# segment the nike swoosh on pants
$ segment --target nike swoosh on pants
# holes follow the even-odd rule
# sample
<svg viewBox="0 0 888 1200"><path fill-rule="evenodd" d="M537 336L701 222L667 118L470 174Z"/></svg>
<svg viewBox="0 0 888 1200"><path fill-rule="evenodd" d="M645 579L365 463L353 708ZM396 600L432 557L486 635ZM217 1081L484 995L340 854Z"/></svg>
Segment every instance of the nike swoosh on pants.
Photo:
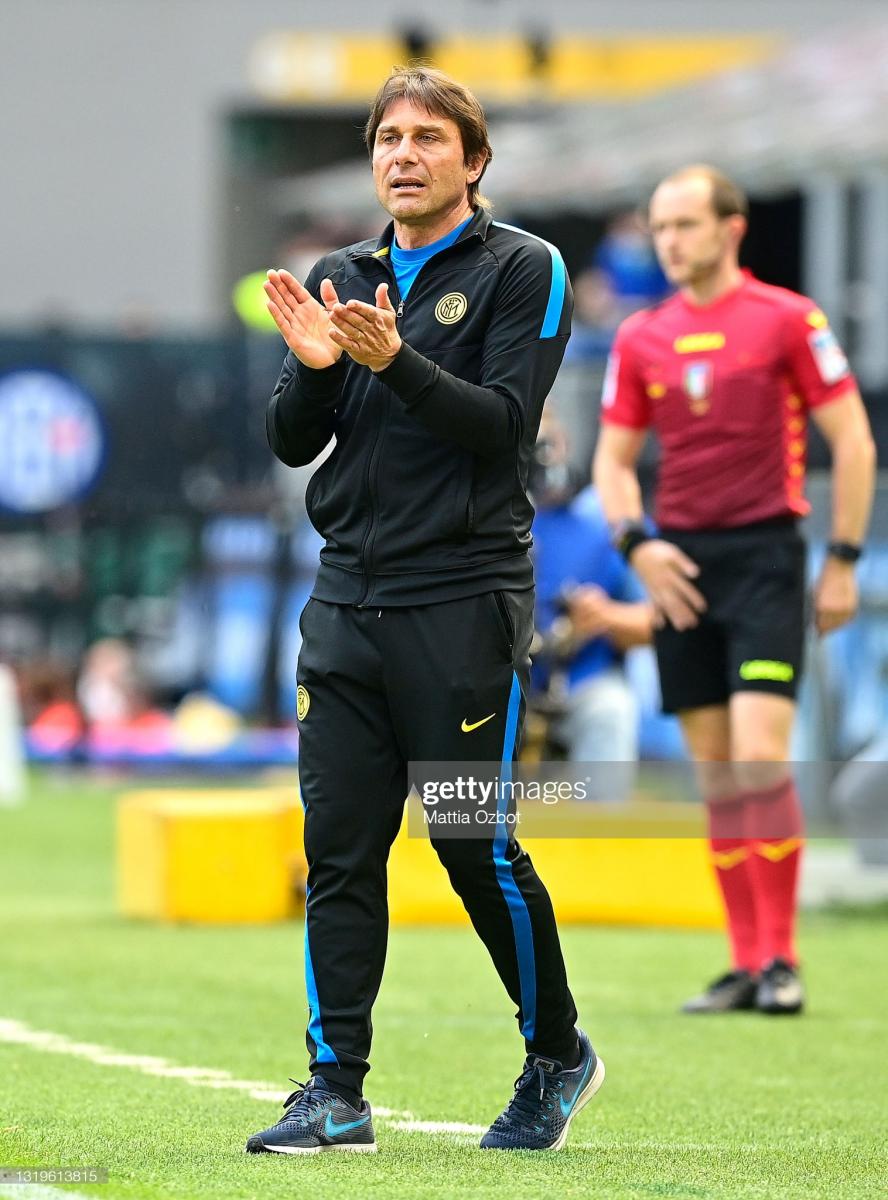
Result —
<svg viewBox="0 0 888 1200"><path fill-rule="evenodd" d="M470 732L493 719L496 713L493 713L488 716L474 723L468 723L467 719L463 719L461 727L462 731L467 733Z"/></svg>

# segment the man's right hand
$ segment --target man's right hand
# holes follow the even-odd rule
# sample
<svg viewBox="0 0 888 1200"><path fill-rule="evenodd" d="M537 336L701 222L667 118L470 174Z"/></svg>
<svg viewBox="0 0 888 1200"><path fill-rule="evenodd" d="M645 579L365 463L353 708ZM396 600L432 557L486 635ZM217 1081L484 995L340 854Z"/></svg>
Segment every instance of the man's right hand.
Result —
<svg viewBox="0 0 888 1200"><path fill-rule="evenodd" d="M685 630L698 625L699 615L707 609L705 599L691 581L699 575L699 567L675 545L662 539L649 539L639 544L631 554L630 563L640 578L655 608L655 625L660 629L667 619L676 630Z"/></svg>
<svg viewBox="0 0 888 1200"><path fill-rule="evenodd" d="M339 360L342 350L329 338L330 322L329 312L338 302L338 296L330 279L323 280L320 289L324 304L320 304L291 273L285 270L269 270L264 287L267 297L267 307L292 353L306 366L316 369L328 368Z"/></svg>

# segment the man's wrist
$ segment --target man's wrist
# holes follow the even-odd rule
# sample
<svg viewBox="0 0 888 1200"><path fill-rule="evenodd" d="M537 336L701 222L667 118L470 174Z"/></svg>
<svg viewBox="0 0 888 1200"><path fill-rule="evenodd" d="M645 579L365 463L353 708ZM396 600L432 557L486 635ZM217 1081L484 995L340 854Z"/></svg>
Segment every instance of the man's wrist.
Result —
<svg viewBox="0 0 888 1200"><path fill-rule="evenodd" d="M836 561L852 566L858 561L864 551L861 544L840 539L833 539L828 543L826 552L828 557Z"/></svg>
<svg viewBox="0 0 888 1200"><path fill-rule="evenodd" d="M312 374L319 376L329 372L330 373L334 372L337 367L342 364L344 353L340 348L334 346L334 349L339 351L337 356L332 363L322 367L314 367L303 361L295 351L288 346L289 356L292 358L295 370L305 372L312 372Z"/></svg>
<svg viewBox="0 0 888 1200"><path fill-rule="evenodd" d="M404 345L403 341L399 341L397 349L379 366L371 369L374 374L380 374L393 365L397 359Z"/></svg>
<svg viewBox="0 0 888 1200"><path fill-rule="evenodd" d="M627 518L614 524L611 530L611 542L627 563L636 549L645 542L651 540L651 534L643 519L633 518Z"/></svg>

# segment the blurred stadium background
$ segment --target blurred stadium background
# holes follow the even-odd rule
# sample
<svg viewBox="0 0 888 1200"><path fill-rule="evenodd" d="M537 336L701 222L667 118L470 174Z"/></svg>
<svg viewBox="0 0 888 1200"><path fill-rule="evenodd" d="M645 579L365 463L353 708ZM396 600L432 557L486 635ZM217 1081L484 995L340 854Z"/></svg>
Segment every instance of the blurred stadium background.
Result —
<svg viewBox="0 0 888 1200"><path fill-rule="evenodd" d="M660 175L686 161L713 160L749 190L753 215L743 261L763 279L814 295L828 315L858 372L883 461L888 454L888 20L883 0L751 0L738 4L645 0L483 0L296 3L272 0L5 0L0 64L3 251L0 275L0 663L11 669L24 722L31 812L0 814L0 840L9 941L3 1015L147 1054L282 1075L258 1031L229 1059L225 1040L185 1036L179 1015L183 990L209 1027L212 1017L193 975L195 961L222 958L226 970L197 972L209 991L231 996L222 1013L232 1037L263 986L263 1018L273 1024L300 985L294 932L248 943L229 931L174 930L178 943L125 924L113 932L111 804L121 790L181 783L197 789L236 769L238 781L291 789L295 780L295 676L299 614L311 587L319 543L303 512L308 469L291 471L274 462L264 440L264 408L284 351L262 308L261 277L272 264L302 275L323 251L382 228L360 136L368 99L392 63L427 57L476 89L490 114L495 160L484 182L499 217L558 243L577 292L576 327L551 403L568 430L574 465L588 471L605 357L618 320L663 289L636 213ZM862 612L854 626L813 647L796 736L796 757L830 765L806 789L808 809L847 835L832 777L848 760L888 758L888 484L881 478L868 553L861 564ZM636 1046L633 979L647 980L650 1014L666 1012L718 946L715 934L682 934L664 954L653 934L570 931L584 1001L610 1017L638 1085L669 1063L647 1064ZM884 982L884 908L850 927L827 913L808 929L823 993L843 977L842 943L854 946L859 976L847 985L861 1048L880 1045L867 955ZM818 877L805 880L811 899L870 899L888 895L888 841L830 841ZM847 1193L842 1183L864 1164L851 1134L832 1143L833 1184L816 1193L805 1181L826 1170L830 1154L798 1152L798 1180L755 1160L767 1196L879 1194L865 1170ZM53 1084L44 1065L33 1098L12 1115L9 1161L55 1161L64 1143L111 1162L106 1142L33 1135L27 1119L47 1107ZM426 1054L428 1021L410 1005L412 943L393 940L392 1017L380 1016L381 1044L394 1049L396 1026ZM719 1191L672 1191L655 1145L636 1169L648 1193L731 1195L733 1159L698 1174L691 1145L676 1174L688 1188L717 1178ZM188 1184L138 1183L139 1160L116 1159L120 1195L223 1195L194 1140ZM631 677L641 703L643 756L681 757L675 733L658 716L654 674L641 658ZM829 525L828 458L812 435L809 532L815 566ZM702 1056L720 1052L707 1032L683 1098L690 1144L704 1106L721 1103ZM161 1037L129 1018L147 984L143 955L178 964L153 984ZM439 1065L464 1031L486 1038L498 1000L485 998L471 1019L455 1004ZM219 1099L235 1140L259 1112L253 1099ZM88 947L113 985L93 992L70 956ZM484 972L454 931L440 932L443 961ZM431 1085L428 1112L459 1120L460 1095ZM276 1196L252 1166L223 1194ZM53 990L34 962L41 945L71 974ZM404 1065L373 1071L377 1087L410 1096ZM13 800L21 789L7 741L0 790ZM729 1109L720 1137L764 1138ZM616 961L612 993L596 991L598 955ZM851 1083L843 1093L866 1133L868 1116ZM128 909L163 915L161 901L141 894ZM12 1080L33 1068L12 1039ZM787 1097L774 1091L767 1121L780 1122ZM179 1131L166 1128L145 1152L160 1154ZM834 1028L820 1030L816 1053L829 1054ZM197 890L220 886L207 864ZM790 1055L801 1064L805 1043L794 1033ZM655 798L657 770L639 777ZM160 1113L164 1080L149 1085ZM298 1055L302 1000L292 1027Z"/></svg>
<svg viewBox="0 0 888 1200"><path fill-rule="evenodd" d="M376 6L335 2L321 12L283 2L160 4L38 0L4 6L3 139L5 241L0 310L0 658L20 670L28 719L69 696L88 646L101 638L124 638L133 650L140 705L170 711L197 691L218 701L208 754L249 762L290 761L294 694L299 612L310 587L318 545L301 507L308 470L276 469L264 441L262 410L281 358L281 342L266 320L258 281L269 264L303 274L320 251L381 227L359 134L368 96L391 63L424 54L476 87L490 110L496 156L486 182L500 216L555 241L563 249L577 292L576 329L552 402L569 427L573 458L584 471L595 436L601 368L616 322L663 289L633 214L661 173L688 159L713 159L750 189L754 211L744 259L763 279L812 293L825 309L859 372L881 449L888 441L888 135L884 120L888 23L878 2L747 3L741 21L729 5L554 3L545 9L522 0ZM883 487L870 551L861 568L865 615L816 652L798 756L845 759L879 736L886 713L888 557ZM200 754L200 721L191 705L184 734L147 719L141 731L91 748L93 756ZM812 542L821 543L828 514L823 448L811 444ZM29 747L36 758L67 753L51 734ZM675 739L651 738L652 754L675 753ZM233 740L240 723L269 732ZM657 697L643 694L644 711L653 714Z"/></svg>

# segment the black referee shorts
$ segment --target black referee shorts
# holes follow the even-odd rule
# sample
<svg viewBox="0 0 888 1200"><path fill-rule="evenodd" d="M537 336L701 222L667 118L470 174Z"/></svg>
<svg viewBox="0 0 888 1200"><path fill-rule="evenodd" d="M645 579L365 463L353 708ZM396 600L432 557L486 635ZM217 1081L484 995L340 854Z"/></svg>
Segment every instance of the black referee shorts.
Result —
<svg viewBox="0 0 888 1200"><path fill-rule="evenodd" d="M700 576L694 581L708 603L697 627L681 632L668 625L654 634L664 711L668 713L724 703L737 691L755 691L795 698L802 668L805 618L806 546L793 519L780 519L732 529L694 532L663 530L660 535L677 546L700 566Z"/></svg>

